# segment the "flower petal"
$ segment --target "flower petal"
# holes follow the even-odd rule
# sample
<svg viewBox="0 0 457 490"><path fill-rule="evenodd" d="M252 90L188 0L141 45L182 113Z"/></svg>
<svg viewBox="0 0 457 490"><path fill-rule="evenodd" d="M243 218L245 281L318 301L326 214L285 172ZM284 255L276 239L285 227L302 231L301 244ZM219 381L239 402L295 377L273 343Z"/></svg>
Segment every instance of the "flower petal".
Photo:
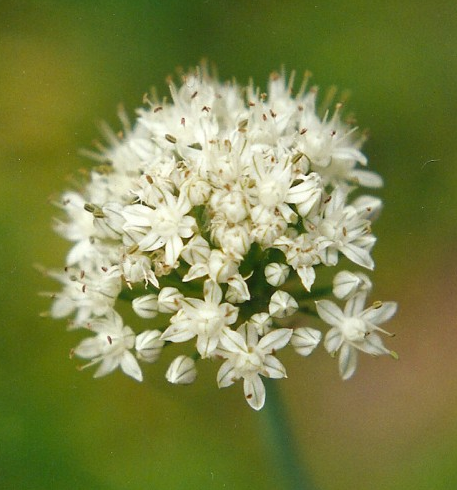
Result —
<svg viewBox="0 0 457 490"><path fill-rule="evenodd" d="M341 310L336 304L331 301L327 300L321 300L315 302L317 311L321 319L325 322L334 327L339 327L345 318L344 314Z"/></svg>
<svg viewBox="0 0 457 490"><path fill-rule="evenodd" d="M343 380L349 379L354 373L357 366L357 352L355 348L349 344L344 343L341 348L339 358L339 372Z"/></svg>
<svg viewBox="0 0 457 490"><path fill-rule="evenodd" d="M244 379L244 391L245 397L248 403L252 408L256 410L260 410L264 406L265 400L265 388L261 379L259 375L254 375Z"/></svg>
<svg viewBox="0 0 457 490"><path fill-rule="evenodd" d="M124 351L124 352L121 358L120 365L121 368L124 373L141 382L143 378L141 369L138 363L133 354L129 351Z"/></svg>

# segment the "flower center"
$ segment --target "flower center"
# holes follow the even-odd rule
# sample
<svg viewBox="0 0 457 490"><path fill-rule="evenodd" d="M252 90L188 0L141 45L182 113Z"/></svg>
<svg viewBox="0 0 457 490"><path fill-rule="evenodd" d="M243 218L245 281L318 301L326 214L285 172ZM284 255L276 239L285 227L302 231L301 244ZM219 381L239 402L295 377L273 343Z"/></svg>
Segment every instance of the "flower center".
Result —
<svg viewBox="0 0 457 490"><path fill-rule="evenodd" d="M349 341L357 342L359 341L363 341L365 337L366 332L366 328L365 323L362 319L355 317L349 317L351 318L346 318L343 322L341 326L342 332L345 338Z"/></svg>

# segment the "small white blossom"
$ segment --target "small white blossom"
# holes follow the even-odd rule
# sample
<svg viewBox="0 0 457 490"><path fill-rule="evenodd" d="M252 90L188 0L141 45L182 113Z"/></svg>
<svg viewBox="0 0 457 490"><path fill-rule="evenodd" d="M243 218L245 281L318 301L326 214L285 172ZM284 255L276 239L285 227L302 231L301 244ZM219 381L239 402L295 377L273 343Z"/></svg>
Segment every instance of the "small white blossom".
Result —
<svg viewBox="0 0 457 490"><path fill-rule="evenodd" d="M325 347L328 352L333 354L339 351L339 369L342 379L348 379L354 374L357 362L357 350L373 355L392 354L383 344L381 339L376 332L380 332L391 335L377 325L388 321L395 313L398 306L394 302L376 303L364 310L366 295L363 293L359 293L348 300L343 312L335 303L328 300L317 301L316 305L319 316L332 327L327 333L325 339Z"/></svg>
<svg viewBox="0 0 457 490"><path fill-rule="evenodd" d="M292 334L292 329L280 329L272 331L259 340L257 331L253 325L243 325L236 332L229 329L225 330L221 337L221 351L226 360L219 370L217 380L219 387L228 387L240 378L244 378L244 391L245 397L250 406L256 410L260 410L265 402L265 389L259 375L274 378L281 378L286 377L285 368L273 353L282 348L287 344Z"/></svg>
<svg viewBox="0 0 457 490"><path fill-rule="evenodd" d="M88 367L98 363L100 364L93 377L101 377L107 375L119 366L120 366L123 372L137 380L142 382L142 373L137 361L130 351L135 345L135 335L131 328L123 325L120 315L113 311L104 318L92 323L89 328L96 333L96 336L84 339L74 350L74 354L80 357L91 359L91 362L83 367Z"/></svg>
<svg viewBox="0 0 457 490"><path fill-rule="evenodd" d="M219 344L219 340L224 330L236 321L239 309L228 303L221 303L222 297L222 291L219 285L211 280L206 280L204 290L204 301L194 298L185 298L181 300L182 308L182 314L175 319L162 335L162 339L173 342L184 342L197 336L197 349L202 358L206 358L213 354Z"/></svg>

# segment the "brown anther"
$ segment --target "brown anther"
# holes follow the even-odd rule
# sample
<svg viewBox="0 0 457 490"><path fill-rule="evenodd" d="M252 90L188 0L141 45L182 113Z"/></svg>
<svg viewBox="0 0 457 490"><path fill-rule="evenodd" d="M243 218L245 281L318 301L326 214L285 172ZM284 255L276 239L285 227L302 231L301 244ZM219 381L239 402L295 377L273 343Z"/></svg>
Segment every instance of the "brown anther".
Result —
<svg viewBox="0 0 457 490"><path fill-rule="evenodd" d="M331 137L333 137L336 133L335 129L334 131L333 129L330 134Z"/></svg>
<svg viewBox="0 0 457 490"><path fill-rule="evenodd" d="M210 110L210 107L206 106L203 106L202 111L207 112L211 111Z"/></svg>
<svg viewBox="0 0 457 490"><path fill-rule="evenodd" d="M162 106L161 106L156 107L153 111L153 113L156 113L164 109L163 108Z"/></svg>
<svg viewBox="0 0 457 490"><path fill-rule="evenodd" d="M82 292L85 293L86 291L86 289L87 287L85 283L82 287Z"/></svg>
<svg viewBox="0 0 457 490"><path fill-rule="evenodd" d="M173 136L169 134L165 134L165 139L169 142L173 144L175 144L177 141L177 139Z"/></svg>
<svg viewBox="0 0 457 490"><path fill-rule="evenodd" d="M304 109L305 108L301 105L299 105L298 108L299 111L303 111Z"/></svg>
<svg viewBox="0 0 457 490"><path fill-rule="evenodd" d="M301 129L299 134L302 135L304 135L307 131L308 129L306 128L302 128L304 129Z"/></svg>
<svg viewBox="0 0 457 490"><path fill-rule="evenodd" d="M246 399L250 399L254 396L252 394L248 394L247 396L246 394Z"/></svg>
<svg viewBox="0 0 457 490"><path fill-rule="evenodd" d="M271 109L270 110L270 114L272 118L276 118L277 114Z"/></svg>
<svg viewBox="0 0 457 490"><path fill-rule="evenodd" d="M85 275L85 271L83 270L81 270L80 273L80 279L83 279Z"/></svg>
<svg viewBox="0 0 457 490"><path fill-rule="evenodd" d="M331 195L327 197L324 201L325 205L326 204L331 201L332 197Z"/></svg>
<svg viewBox="0 0 457 490"><path fill-rule="evenodd" d="M343 232L343 236L347 237L345 236L347 236L347 231L346 227L343 227L342 232Z"/></svg>
<svg viewBox="0 0 457 490"><path fill-rule="evenodd" d="M245 120L240 121L238 125L238 131L243 132L245 132L248 124L248 119L243 119Z"/></svg>
<svg viewBox="0 0 457 490"><path fill-rule="evenodd" d="M102 265L101 270L106 273L108 270L108 268L104 266L103 267Z"/></svg>
<svg viewBox="0 0 457 490"><path fill-rule="evenodd" d="M250 102L247 104L251 107L254 107L255 105L255 103L254 102Z"/></svg>
<svg viewBox="0 0 457 490"><path fill-rule="evenodd" d="M185 119L183 116L181 119L181 124L184 128L185 126Z"/></svg>
<svg viewBox="0 0 457 490"><path fill-rule="evenodd" d="M197 96L198 92L199 91L196 91L192 94L191 99L193 99Z"/></svg>
<svg viewBox="0 0 457 490"><path fill-rule="evenodd" d="M152 185L153 183L153 179L149 174L145 174L145 179L146 179L148 183Z"/></svg>
<svg viewBox="0 0 457 490"><path fill-rule="evenodd" d="M111 337L108 335L107 338L109 344L112 345L113 342Z"/></svg>
<svg viewBox="0 0 457 490"><path fill-rule="evenodd" d="M262 114L262 117L263 121L267 121L267 115L266 114Z"/></svg>

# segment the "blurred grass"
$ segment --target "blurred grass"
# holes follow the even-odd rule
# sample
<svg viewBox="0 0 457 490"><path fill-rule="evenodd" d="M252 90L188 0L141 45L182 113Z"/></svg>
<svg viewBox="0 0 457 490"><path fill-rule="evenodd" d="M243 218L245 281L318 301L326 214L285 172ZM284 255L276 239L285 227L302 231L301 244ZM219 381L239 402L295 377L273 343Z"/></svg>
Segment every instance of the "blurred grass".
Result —
<svg viewBox="0 0 457 490"><path fill-rule="evenodd" d="M269 73L284 64L288 71L310 69L322 90L334 84L353 93L349 104L362 127L369 127L372 135L365 148L371 167L383 175L387 185L380 193L386 202L384 214L375 226L376 296L400 302L400 313L392 325L399 335L388 344L400 353L400 361L363 359L355 379L343 384L338 378L335 364L321 350L309 359L299 359L290 352L283 356L290 378L279 385L289 403L302 457L321 489L448 490L457 487L457 408L455 307L457 230L456 222L457 146L455 135L457 95L457 11L453 1L363 1L339 2L265 1L107 1L5 0L0 3L0 224L2 341L0 347L0 487L6 489L175 489L212 488L259 489L282 488L282 478L261 435L261 419L243 403L241 385L218 391L215 382L215 366L202 366L198 383L188 388L170 387L163 379L163 364L151 366L146 373L147 382L139 385L117 373L103 380L92 380L89 372L78 373L66 354L77 341L75 334L66 332L63 323L37 317L49 304L36 293L54 287L33 269L33 263L59 267L68 246L51 232L51 218L55 213L47 198L67 187L66 176L89 164L76 154L98 136L95 122L102 117L116 128L116 104L123 101L131 115L152 84L166 95L164 80L177 66L190 67L206 57L217 65L221 78L235 77L244 84L251 76L264 87Z"/></svg>

